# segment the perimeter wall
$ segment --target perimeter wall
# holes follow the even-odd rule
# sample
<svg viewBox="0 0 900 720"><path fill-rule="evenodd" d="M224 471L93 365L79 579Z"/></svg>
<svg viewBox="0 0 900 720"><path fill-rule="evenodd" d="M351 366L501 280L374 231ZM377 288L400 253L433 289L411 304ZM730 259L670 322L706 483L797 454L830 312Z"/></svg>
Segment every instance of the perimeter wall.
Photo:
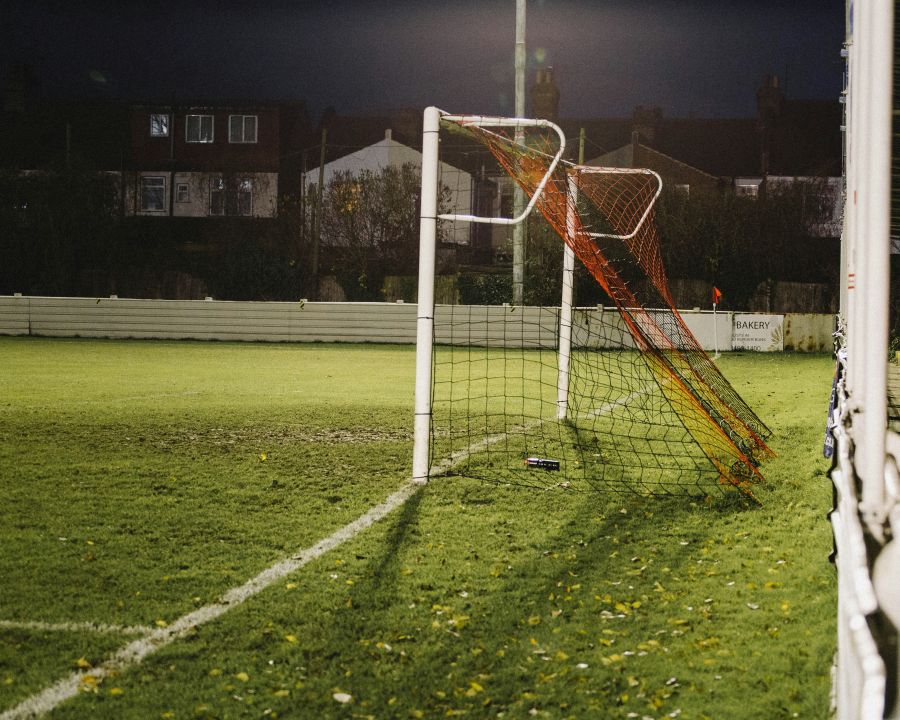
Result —
<svg viewBox="0 0 900 720"><path fill-rule="evenodd" d="M154 339L184 339L234 341L415 343L416 328L416 304L403 303L273 302L239 302L207 300L148 300L111 297L101 298L31 297L0 295L0 335ZM828 352L832 350L833 315L807 314L772 315L682 310L684 320L704 349L727 351L742 343L748 347L743 328L781 322L781 337L774 333L775 342L759 349ZM472 330L465 342L473 344L547 346L555 335L556 313L553 308L439 305L436 309L436 341L445 343L450 339L441 329L451 317L464 313ZM507 337L498 321L506 313L521 313L528 320L526 333ZM575 337L580 326L603 314L618 321L614 308L582 308L575 314Z"/></svg>

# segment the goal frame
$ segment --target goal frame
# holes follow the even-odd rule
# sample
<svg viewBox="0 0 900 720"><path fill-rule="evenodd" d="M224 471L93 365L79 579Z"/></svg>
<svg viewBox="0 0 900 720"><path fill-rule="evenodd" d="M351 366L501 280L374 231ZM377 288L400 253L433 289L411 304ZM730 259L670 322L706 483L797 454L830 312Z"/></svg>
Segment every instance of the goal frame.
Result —
<svg viewBox="0 0 900 720"><path fill-rule="evenodd" d="M432 382L433 378L433 347L435 312L434 292L437 226L439 220L511 226L525 221L536 205L550 178L562 160L566 145L565 134L559 126L549 120L478 115L454 115L432 106L425 109L423 121L420 235L417 306L414 420L413 481L422 485L428 481L431 472L430 451L433 414ZM521 214L512 218L438 213L439 133L441 120L483 127L542 127L553 131L559 139L559 148L548 164L548 168ZM569 400L569 371L573 316L575 255L568 242L564 242L562 287L558 328L557 420L563 420L567 417ZM656 182L655 193L635 225L627 234L589 233L591 239L609 238L627 241L637 234L648 218L662 190L662 180L656 172L646 169L578 166L578 172L584 174L638 174L652 176ZM578 189L576 179L570 175L566 184L567 223L566 232L571 237L575 232L577 211Z"/></svg>

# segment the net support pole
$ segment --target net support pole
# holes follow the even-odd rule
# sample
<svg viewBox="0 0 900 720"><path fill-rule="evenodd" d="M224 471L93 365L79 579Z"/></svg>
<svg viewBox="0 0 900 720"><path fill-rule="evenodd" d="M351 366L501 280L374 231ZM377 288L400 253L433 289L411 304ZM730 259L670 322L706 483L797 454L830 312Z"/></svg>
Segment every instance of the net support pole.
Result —
<svg viewBox="0 0 900 720"><path fill-rule="evenodd" d="M438 158L440 111L435 107L429 107L424 110L423 126L419 263L417 306L416 355L416 376L414 408L413 482L424 484L428 481L430 460L429 455L432 414L432 398L431 394L433 351L434 313L434 284L437 232Z"/></svg>
<svg viewBox="0 0 900 720"><path fill-rule="evenodd" d="M525 39L526 29L526 0L516 0L515 82L515 116L522 119L525 115L525 77L526 55ZM513 226L513 296L512 301L514 305L522 305L524 301L525 249L525 223ZM521 215L526 204L524 191L515 183L513 190L513 216ZM516 126L515 142L521 145L524 141L524 129L520 126Z"/></svg>
<svg viewBox="0 0 900 720"><path fill-rule="evenodd" d="M566 226L567 240L564 244L564 249L561 299L559 325L557 415L558 420L565 420L568 414L569 380L573 311L575 254L568 240L575 234L575 220L577 209L577 186L574 179L570 177L568 182Z"/></svg>

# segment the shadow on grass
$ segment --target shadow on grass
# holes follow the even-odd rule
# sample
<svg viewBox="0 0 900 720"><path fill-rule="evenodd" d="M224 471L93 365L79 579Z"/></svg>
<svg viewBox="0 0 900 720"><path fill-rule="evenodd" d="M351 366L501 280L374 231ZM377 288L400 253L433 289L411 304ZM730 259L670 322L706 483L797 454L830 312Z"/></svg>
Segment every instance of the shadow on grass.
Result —
<svg viewBox="0 0 900 720"><path fill-rule="evenodd" d="M669 577L684 575L694 560L684 546L709 537L710 525L740 521L734 511L746 504L726 497L706 505L681 498L647 499L630 496L601 499L594 493L553 494L547 512L541 512L542 492L533 490L522 506L522 491L462 482L454 486L444 481L421 490L392 518L378 556L366 558L365 580L356 582L350 599L333 615L328 633L332 641L325 657L309 658L309 676L339 678L373 708L386 707L401 694L404 707L423 708L426 716L480 710L488 700L494 713L504 708L526 710L531 697L550 697L559 708L580 692L582 710L613 701L629 688L626 674L600 665L602 629L611 623L644 639L669 629L670 613L640 612L634 602L653 593L661 575L646 570L655 564L666 568ZM447 510L459 515L452 535L423 537L423 527L432 527ZM443 542L444 554L427 550ZM680 632L690 633L689 622Z"/></svg>

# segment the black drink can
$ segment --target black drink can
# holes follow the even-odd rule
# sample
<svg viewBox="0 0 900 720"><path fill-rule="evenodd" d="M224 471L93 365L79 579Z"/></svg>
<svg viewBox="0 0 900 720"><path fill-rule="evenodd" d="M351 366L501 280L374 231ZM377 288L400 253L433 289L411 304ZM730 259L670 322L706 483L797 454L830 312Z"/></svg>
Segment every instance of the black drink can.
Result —
<svg viewBox="0 0 900 720"><path fill-rule="evenodd" d="M526 467L539 469L559 471L560 467L560 462L557 460L534 457L529 457L525 459L524 463Z"/></svg>

